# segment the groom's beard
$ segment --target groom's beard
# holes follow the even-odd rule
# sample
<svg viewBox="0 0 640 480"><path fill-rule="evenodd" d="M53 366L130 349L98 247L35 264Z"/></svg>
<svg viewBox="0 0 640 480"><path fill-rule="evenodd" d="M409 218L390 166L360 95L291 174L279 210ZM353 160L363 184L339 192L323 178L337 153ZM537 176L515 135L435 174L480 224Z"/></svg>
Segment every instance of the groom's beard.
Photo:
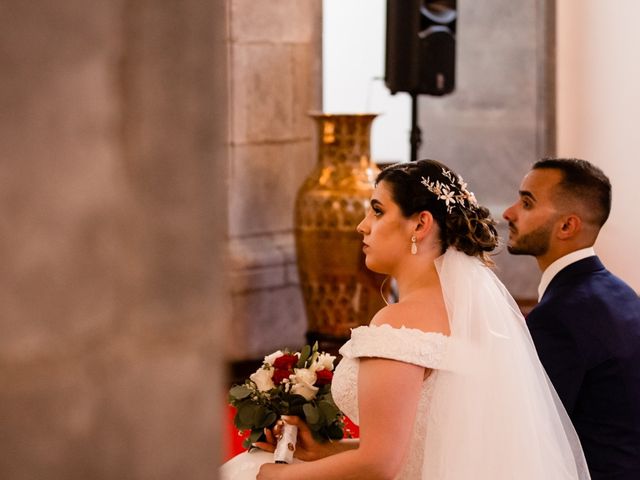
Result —
<svg viewBox="0 0 640 480"><path fill-rule="evenodd" d="M507 248L510 253L516 255L531 255L536 257L546 254L549 249L551 235L553 227L553 220L526 234L519 236L514 236L513 229L517 230L510 222L509 227L511 235Z"/></svg>

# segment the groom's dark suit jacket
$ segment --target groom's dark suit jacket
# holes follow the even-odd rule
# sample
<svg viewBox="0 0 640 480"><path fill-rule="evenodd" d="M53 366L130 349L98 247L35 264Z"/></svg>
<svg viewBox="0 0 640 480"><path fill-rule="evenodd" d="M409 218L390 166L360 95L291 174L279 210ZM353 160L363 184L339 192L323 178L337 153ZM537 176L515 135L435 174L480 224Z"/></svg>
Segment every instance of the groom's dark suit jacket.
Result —
<svg viewBox="0 0 640 480"><path fill-rule="evenodd" d="M527 316L527 323L542 363L571 418L581 441L593 480L640 480L640 298L628 285L605 269L598 257L592 256L571 264L559 272L551 281L540 302Z"/></svg>

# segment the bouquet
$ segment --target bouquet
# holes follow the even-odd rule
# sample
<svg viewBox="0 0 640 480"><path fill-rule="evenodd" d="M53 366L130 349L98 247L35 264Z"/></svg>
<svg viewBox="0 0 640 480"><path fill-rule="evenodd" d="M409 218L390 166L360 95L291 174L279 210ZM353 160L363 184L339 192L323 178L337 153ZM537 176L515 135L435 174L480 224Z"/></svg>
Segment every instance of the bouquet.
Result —
<svg viewBox="0 0 640 480"><path fill-rule="evenodd" d="M233 386L229 392L229 403L238 409L234 419L235 426L240 430L251 430L250 434L243 444L244 448L250 449L252 443L265 440L264 428L272 428L281 415L299 416L307 423L314 437L321 441L343 438L344 430L343 415L335 404L331 395L331 386L335 357L323 352L318 352L317 341L312 348L306 344L300 352L277 351L265 357L262 366L242 384Z"/></svg>

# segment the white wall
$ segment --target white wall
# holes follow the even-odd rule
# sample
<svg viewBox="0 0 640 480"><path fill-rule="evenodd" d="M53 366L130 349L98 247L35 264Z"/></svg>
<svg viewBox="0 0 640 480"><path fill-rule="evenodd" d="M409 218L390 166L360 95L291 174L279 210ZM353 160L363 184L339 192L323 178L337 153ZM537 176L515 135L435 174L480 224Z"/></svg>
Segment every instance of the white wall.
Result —
<svg viewBox="0 0 640 480"><path fill-rule="evenodd" d="M372 137L372 159L378 162L393 162L409 160L410 152L409 142L410 122L410 96L401 92L392 97L384 84L384 72L386 0L323 0L323 110L328 113L349 113L372 112L382 114L373 122Z"/></svg>
<svg viewBox="0 0 640 480"><path fill-rule="evenodd" d="M610 270L628 282L636 291L640 291L640 212L640 55L637 50L640 34L637 29L640 18L640 2L636 0L616 0L612 2L597 0L557 0L557 95L558 155L583 158L599 166L610 177L613 187L613 207L611 216L601 233L595 249Z"/></svg>

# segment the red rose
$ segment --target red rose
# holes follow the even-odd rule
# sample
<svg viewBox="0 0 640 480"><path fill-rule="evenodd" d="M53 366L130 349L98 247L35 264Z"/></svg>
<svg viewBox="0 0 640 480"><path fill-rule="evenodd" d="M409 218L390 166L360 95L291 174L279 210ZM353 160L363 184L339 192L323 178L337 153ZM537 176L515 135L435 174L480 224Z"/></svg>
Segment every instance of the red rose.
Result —
<svg viewBox="0 0 640 480"><path fill-rule="evenodd" d="M275 369L275 370L272 377L272 381L273 381L275 385L279 385L284 379L288 379L291 373L289 370L283 369Z"/></svg>
<svg viewBox="0 0 640 480"><path fill-rule="evenodd" d="M298 360L297 356L293 354L285 354L275 359L273 364L274 368L279 369L289 370L293 368L293 366L297 364Z"/></svg>
<svg viewBox="0 0 640 480"><path fill-rule="evenodd" d="M320 385L318 386L325 385L331 383L333 376L333 372L325 369L317 371L316 372L317 379L316 381L316 385Z"/></svg>

